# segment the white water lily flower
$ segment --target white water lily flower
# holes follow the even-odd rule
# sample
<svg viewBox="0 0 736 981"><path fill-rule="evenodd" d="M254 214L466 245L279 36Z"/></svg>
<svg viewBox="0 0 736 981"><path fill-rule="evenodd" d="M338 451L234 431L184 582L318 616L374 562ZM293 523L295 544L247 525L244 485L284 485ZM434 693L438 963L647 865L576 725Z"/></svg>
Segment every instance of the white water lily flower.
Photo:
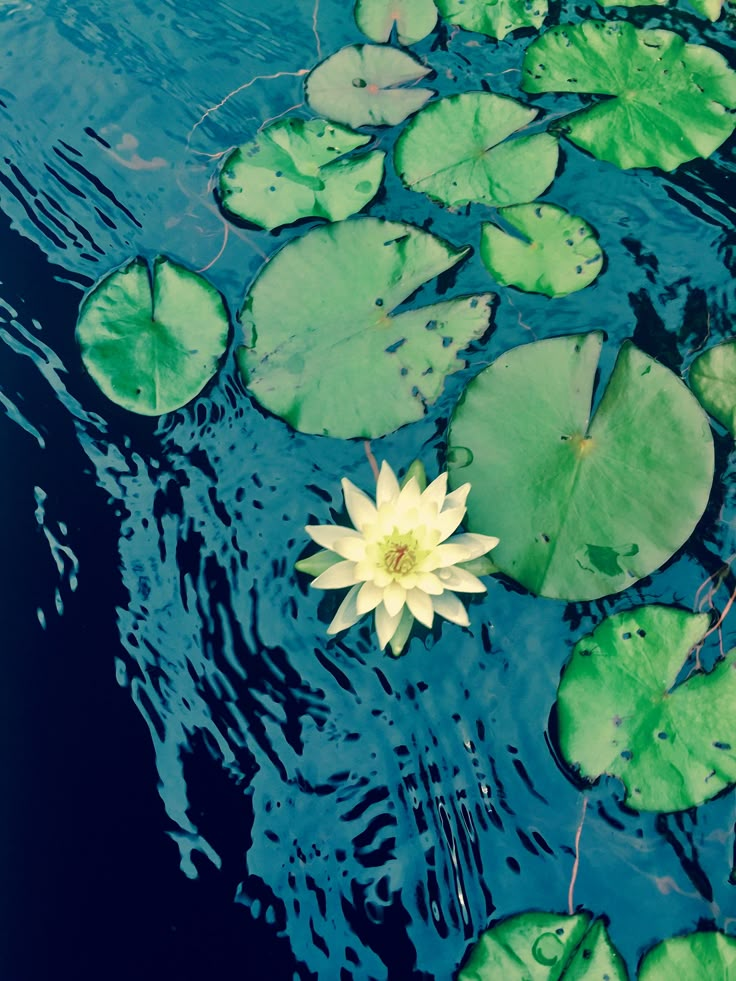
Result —
<svg viewBox="0 0 736 981"><path fill-rule="evenodd" d="M345 504L354 528L335 525L306 526L306 532L327 551L320 554L329 565L310 585L320 589L351 588L326 631L332 635L352 626L363 615L375 610L375 625L381 650L390 642L395 655L399 653L409 635L414 619L431 628L435 614L463 627L469 625L466 609L454 593L485 593L485 584L459 564L479 558L497 545L499 540L489 535L463 533L452 536L465 516L469 482L447 494L447 473L443 473L422 491L414 475L401 487L389 464L382 463L374 501L347 479L342 480Z"/></svg>

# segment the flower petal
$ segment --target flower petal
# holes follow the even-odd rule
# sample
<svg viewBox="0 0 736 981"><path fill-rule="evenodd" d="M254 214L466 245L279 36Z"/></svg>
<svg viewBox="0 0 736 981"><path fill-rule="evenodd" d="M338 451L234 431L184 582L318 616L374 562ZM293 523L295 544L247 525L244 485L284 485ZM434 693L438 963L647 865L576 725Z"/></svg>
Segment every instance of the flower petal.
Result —
<svg viewBox="0 0 736 981"><path fill-rule="evenodd" d="M446 544L451 545L458 545L464 547L468 553L467 557L464 561L479 557L494 548L499 544L499 539L495 537L481 534L469 533L465 533L454 537Z"/></svg>
<svg viewBox="0 0 736 981"><path fill-rule="evenodd" d="M383 650L394 634L402 618L402 613L400 612L393 616L388 613L383 602L376 607L375 618L375 625L380 649Z"/></svg>
<svg viewBox="0 0 736 981"><path fill-rule="evenodd" d="M438 571L437 575L442 585L447 589L454 591L476 593L486 592L486 586L482 583L480 579L471 573L457 566L451 566Z"/></svg>
<svg viewBox="0 0 736 981"><path fill-rule="evenodd" d="M362 535L357 532L354 536L346 537L339 539L334 543L333 548L335 552L344 558L357 563L362 562L366 556L366 542ZM359 578L367 578L360 575Z"/></svg>
<svg viewBox="0 0 736 981"><path fill-rule="evenodd" d="M312 525L304 527L307 534L318 544L325 548L333 550L335 542L346 537L361 537L359 533L353 529L348 527L337 525Z"/></svg>
<svg viewBox="0 0 736 981"><path fill-rule="evenodd" d="M432 504L437 506L438 510L441 510L446 496L448 475L447 472L443 472L428 485L422 494L422 504Z"/></svg>
<svg viewBox="0 0 736 981"><path fill-rule="evenodd" d="M444 586L436 574L432 572L421 572L416 574L416 587L431 595L439 595L444 591Z"/></svg>
<svg viewBox="0 0 736 981"><path fill-rule="evenodd" d="M396 657L400 655L408 639L414 624L414 618L405 605L399 623L393 635L390 640L391 653Z"/></svg>
<svg viewBox="0 0 736 981"><path fill-rule="evenodd" d="M452 592L446 591L441 596L433 597L432 601L435 612L444 618L460 626L469 626L469 621L467 613L463 605Z"/></svg>
<svg viewBox="0 0 736 981"><path fill-rule="evenodd" d="M305 529L312 539L325 548L350 561L360 561L365 557L366 543L361 533L353 529L337 525L324 525L320 526L306 526Z"/></svg>
<svg viewBox="0 0 736 981"><path fill-rule="evenodd" d="M366 524L375 523L377 516L377 512L373 501L362 491L346 478L342 478L343 493L348 514L355 528L362 531Z"/></svg>
<svg viewBox="0 0 736 981"><path fill-rule="evenodd" d="M357 612L361 615L371 611L383 600L383 590L377 587L371 582L365 582L360 589L357 601Z"/></svg>
<svg viewBox="0 0 736 981"><path fill-rule="evenodd" d="M383 591L383 603L390 617L399 614L406 601L406 591L401 584L393 579Z"/></svg>
<svg viewBox="0 0 736 981"><path fill-rule="evenodd" d="M356 600L361 587L356 584L348 593L339 607L333 619L327 629L327 634L331 635L348 628L358 621L360 617L356 607Z"/></svg>
<svg viewBox="0 0 736 981"><path fill-rule="evenodd" d="M463 519L466 510L463 506L462 508L454 508L442 511L433 522L433 526L440 534L439 542L441 542L448 538L456 529Z"/></svg>
<svg viewBox="0 0 736 981"><path fill-rule="evenodd" d="M471 488L471 483L465 483L446 496L444 501L443 510L447 510L456 507L464 507Z"/></svg>
<svg viewBox="0 0 736 981"><path fill-rule="evenodd" d="M421 492L416 478L412 476L403 487L400 492L397 502L397 511L402 512L412 508L416 508L421 498Z"/></svg>
<svg viewBox="0 0 736 981"><path fill-rule="evenodd" d="M377 482L376 493L376 504L379 509L382 505L394 501L398 498L400 491L400 487L397 479L390 465L385 461L383 461Z"/></svg>
<svg viewBox="0 0 736 981"><path fill-rule="evenodd" d="M424 559L418 567L418 571L425 572L431 572L439 568L450 566L469 559L469 549L461 545L454 544L454 538L449 543L439 545L433 549Z"/></svg>
<svg viewBox="0 0 736 981"><path fill-rule="evenodd" d="M434 615L433 599L426 593L420 589L411 589L406 594L406 603L413 616L423 624L428 627L432 626Z"/></svg>
<svg viewBox="0 0 736 981"><path fill-rule="evenodd" d="M329 568L312 581L311 585L313 588L328 589L344 588L355 584L361 581L355 574L356 563L347 561L342 561Z"/></svg>

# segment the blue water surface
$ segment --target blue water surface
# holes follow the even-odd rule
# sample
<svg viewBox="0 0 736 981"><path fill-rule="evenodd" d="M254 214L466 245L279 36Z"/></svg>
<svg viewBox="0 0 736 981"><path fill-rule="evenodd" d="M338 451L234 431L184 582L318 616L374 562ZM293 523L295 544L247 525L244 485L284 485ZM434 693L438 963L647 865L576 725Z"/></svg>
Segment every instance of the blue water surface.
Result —
<svg viewBox="0 0 736 981"><path fill-rule="evenodd" d="M560 671L575 641L608 614L646 601L692 605L697 588L735 550L732 441L717 431L718 482L696 535L663 571L605 602L568 604L535 598L496 579L472 605L469 631L445 623L413 641L399 661L378 652L369 620L332 640L324 634L333 606L293 572L306 544L304 524L333 522L340 514L342 475L370 491L373 477L362 443L302 435L256 407L244 390L231 353L214 383L192 405L154 421L132 417L108 403L84 373L73 337L78 303L95 280L135 255L166 254L209 277L234 313L264 260L305 226L268 233L225 225L211 190L222 151L252 137L263 121L303 107L303 75L323 56L361 39L349 6L336 0L80 3L0 2L0 405L5 462L0 483L6 527L1 583L5 602L4 879L0 977L8 981L191 978L444 981L453 977L473 940L495 918L532 908L566 911L584 796L555 763L553 702ZM617 170L564 143L560 172L545 198L587 218L608 256L605 271L589 289L555 300L494 286L475 252L456 272L453 292L497 291L494 328L422 421L372 443L373 453L400 469L419 456L432 476L444 468L444 429L464 383L499 353L535 338L604 329L603 378L625 337L681 373L700 349L732 333L734 302L734 140L711 157L673 172ZM708 924L734 932L734 793L679 816L638 815L622 807L622 786L606 779L587 792L573 904L610 917L610 931L632 974L643 951L660 938ZM520 62L534 32L521 32L501 43L443 28L413 49L437 72L433 84L443 95L480 87L519 98ZM383 191L367 213L421 224L455 244L477 244L482 207L452 213L403 188L389 166ZM685 7L614 11L635 24L667 27L733 56L729 17L710 25ZM615 16L594 4L554 5L548 22ZM533 103L550 114L582 105L578 96L543 96ZM378 131L378 145L390 151L398 131ZM442 287L429 283L415 302L430 303ZM729 572L715 602L721 609L734 580ZM736 636L734 615L723 624L724 646Z"/></svg>

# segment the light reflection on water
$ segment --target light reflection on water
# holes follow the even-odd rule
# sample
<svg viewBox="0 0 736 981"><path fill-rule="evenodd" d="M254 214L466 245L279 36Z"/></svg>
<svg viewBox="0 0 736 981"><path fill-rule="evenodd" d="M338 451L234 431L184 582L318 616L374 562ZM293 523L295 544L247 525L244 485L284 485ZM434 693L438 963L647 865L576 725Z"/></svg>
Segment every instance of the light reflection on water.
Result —
<svg viewBox="0 0 736 981"><path fill-rule="evenodd" d="M201 400L148 428L110 409L83 376L71 338L78 289L135 253L165 252L201 269L223 246L223 225L207 187L215 154L302 98L299 71L316 59L312 5L261 4L246 15L222 2L205 10L141 1L129 18L114 17L107 3L18 8L9 20L9 48L25 67L3 82L2 205L20 234L36 242L56 269L39 262L36 274L67 282L68 309L40 324L9 304L0 309L0 332L8 357L35 367L44 401L7 386L0 394L9 418L49 454L49 412L70 417L97 484L120 521L117 562L126 600L116 612L121 648L109 656L151 733L160 793L187 877L209 861L239 881L235 897L266 930L286 933L303 977L448 978L489 918L535 907L566 909L582 795L555 766L545 738L560 670L575 640L608 612L646 601L691 603L698 584L733 550L730 460L724 500L715 497L696 543L662 573L606 603L566 605L520 595L497 580L472 606L469 632L444 624L397 661L377 655L368 620L332 642L324 634L329 603L294 575L293 564L305 548L304 524L330 522L340 511L339 478L345 474L368 490L371 477L362 446L296 434L249 403L231 361ZM727 151L674 175L620 173L565 145L565 166L546 197L585 217L600 233L609 266L593 288L557 301L501 290L494 332L425 420L373 444L373 451L399 468L420 455L431 474L441 468L443 426L467 375L507 348L534 338L602 327L609 337L601 367L605 378L619 342L630 336L678 372L701 344L726 334L733 301L733 238L722 184L732 174ZM611 916L611 934L633 968L646 944L708 918L723 926L734 909L730 884L733 794L676 819L634 815L620 806L621 788L605 782L590 792L574 901ZM461 35L434 51L431 39L417 48L435 66L442 91L461 91L488 73L493 90L518 96L516 74L525 40L471 48ZM43 618L63 614L65 594L91 572L76 561L74 534L45 505L54 488L40 486L33 506L56 569L54 583L38 587ZM231 235L208 274L235 312L262 259L302 229ZM386 193L370 213L421 222L456 244L476 241L478 216L444 212L399 187L389 173ZM325 53L359 38L343 5L322 5L317 31ZM209 783L223 774L243 801L238 821L210 806ZM457 273L456 291L484 290L488 278L475 254ZM203 119L203 113L257 74L293 73L254 83ZM731 445L719 438L720 461L725 465ZM705 29L724 43L723 24Z"/></svg>

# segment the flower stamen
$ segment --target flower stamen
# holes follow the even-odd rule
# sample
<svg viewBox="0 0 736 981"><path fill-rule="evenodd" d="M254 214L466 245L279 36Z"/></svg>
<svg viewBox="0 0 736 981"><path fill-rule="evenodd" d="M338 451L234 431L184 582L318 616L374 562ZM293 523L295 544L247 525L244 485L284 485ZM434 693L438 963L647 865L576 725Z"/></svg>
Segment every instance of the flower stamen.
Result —
<svg viewBox="0 0 736 981"><path fill-rule="evenodd" d="M383 557L382 564L386 571L396 577L401 577L407 575L413 571L417 563L417 543L415 538L412 534L399 535L398 529L394 529L393 533L385 538L379 545L379 551Z"/></svg>

